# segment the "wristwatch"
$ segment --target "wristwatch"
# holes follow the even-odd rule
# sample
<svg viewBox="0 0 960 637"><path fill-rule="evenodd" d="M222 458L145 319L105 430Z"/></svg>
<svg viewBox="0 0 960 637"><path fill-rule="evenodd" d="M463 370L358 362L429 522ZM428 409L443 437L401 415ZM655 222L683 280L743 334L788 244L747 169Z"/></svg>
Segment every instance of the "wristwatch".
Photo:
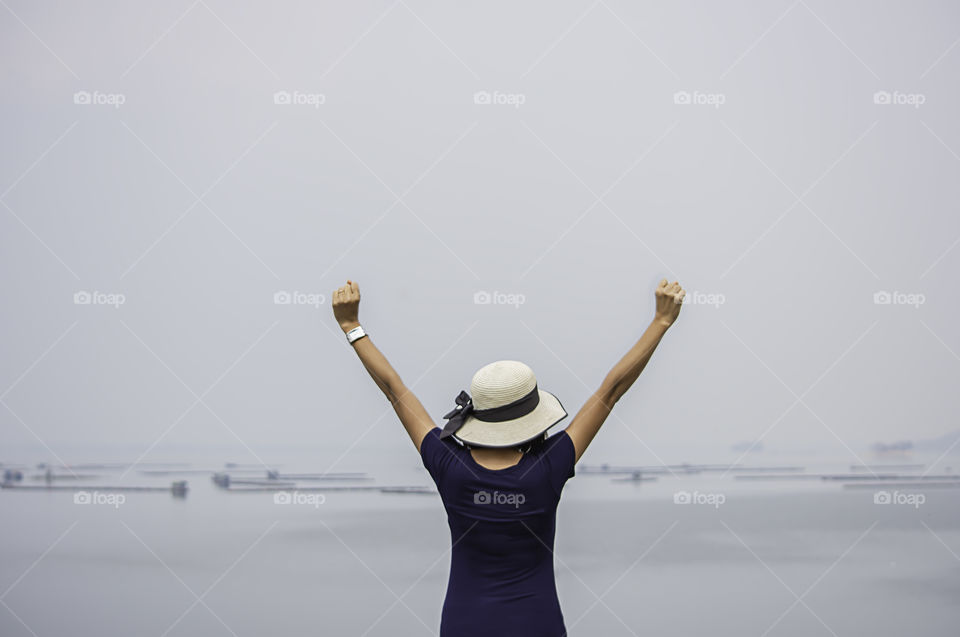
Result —
<svg viewBox="0 0 960 637"><path fill-rule="evenodd" d="M346 337L349 343L351 344L355 341L367 335L366 334L362 327L358 325L357 327L353 328L346 333Z"/></svg>

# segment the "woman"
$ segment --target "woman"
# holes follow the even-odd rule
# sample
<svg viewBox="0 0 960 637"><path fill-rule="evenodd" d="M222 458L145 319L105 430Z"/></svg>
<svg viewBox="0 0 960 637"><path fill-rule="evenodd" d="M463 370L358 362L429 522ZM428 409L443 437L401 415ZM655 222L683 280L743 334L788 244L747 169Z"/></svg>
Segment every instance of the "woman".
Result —
<svg viewBox="0 0 960 637"><path fill-rule="evenodd" d="M470 394L461 391L443 429L436 427L431 417L359 325L358 310L360 295L357 283L349 280L332 294L333 313L364 366L391 403L437 487L447 514L452 540L451 564L440 629L440 637L561 637L567 634L555 587L553 556L556 510L564 483L574 475L574 467L618 400L636 380L665 333L678 316L685 293L677 282L670 283L664 278L655 290L656 308L654 320L563 431L547 438L547 430L568 415L556 397L540 388L531 369L519 361L497 361L481 368L472 378Z"/></svg>

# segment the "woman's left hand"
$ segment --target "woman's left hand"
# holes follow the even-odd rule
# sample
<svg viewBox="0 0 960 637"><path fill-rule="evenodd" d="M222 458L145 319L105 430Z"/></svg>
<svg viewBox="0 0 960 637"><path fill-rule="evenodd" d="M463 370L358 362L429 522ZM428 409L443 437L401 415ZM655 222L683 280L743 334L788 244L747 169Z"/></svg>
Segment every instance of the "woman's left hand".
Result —
<svg viewBox="0 0 960 637"><path fill-rule="evenodd" d="M335 290L331 298L334 315L340 326L344 332L359 326L358 313L360 294L357 282L353 281L347 280L347 284Z"/></svg>

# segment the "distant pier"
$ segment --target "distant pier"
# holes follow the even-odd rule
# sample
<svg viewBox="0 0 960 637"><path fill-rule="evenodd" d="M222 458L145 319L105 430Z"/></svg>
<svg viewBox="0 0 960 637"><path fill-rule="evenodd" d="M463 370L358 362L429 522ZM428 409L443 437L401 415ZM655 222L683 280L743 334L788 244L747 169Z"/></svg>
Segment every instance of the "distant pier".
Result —
<svg viewBox="0 0 960 637"><path fill-rule="evenodd" d="M176 481L167 487L156 486L108 485L94 485L72 486L46 484L48 485L28 485L6 482L0 483L0 488L19 491L71 491L76 493L93 491L105 493L120 492L167 492L179 497L184 497L189 489L186 481Z"/></svg>

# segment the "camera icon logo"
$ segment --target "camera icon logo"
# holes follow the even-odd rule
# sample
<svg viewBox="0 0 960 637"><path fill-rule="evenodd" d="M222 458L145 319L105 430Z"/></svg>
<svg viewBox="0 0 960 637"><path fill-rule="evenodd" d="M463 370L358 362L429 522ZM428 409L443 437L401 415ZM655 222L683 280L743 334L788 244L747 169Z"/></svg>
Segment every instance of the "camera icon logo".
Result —
<svg viewBox="0 0 960 637"><path fill-rule="evenodd" d="M491 501L491 496L489 492L485 491L479 491L474 494L474 504L489 504Z"/></svg>
<svg viewBox="0 0 960 637"><path fill-rule="evenodd" d="M874 93L873 98L874 103L880 105L887 105L892 103L892 97L890 92L881 90Z"/></svg>
<svg viewBox="0 0 960 637"><path fill-rule="evenodd" d="M474 103L476 104L487 105L492 103L492 94L488 91L479 91L474 94Z"/></svg>
<svg viewBox="0 0 960 637"><path fill-rule="evenodd" d="M91 494L86 491L80 491L74 494L74 504L78 504L85 505L91 503Z"/></svg>
<svg viewBox="0 0 960 637"><path fill-rule="evenodd" d="M886 491L879 491L874 494L874 504L891 504L891 496L890 492Z"/></svg>
<svg viewBox="0 0 960 637"><path fill-rule="evenodd" d="M274 103L280 105L287 105L292 103L292 99L291 94L287 91L282 90L274 93Z"/></svg>
<svg viewBox="0 0 960 637"><path fill-rule="evenodd" d="M287 291L279 291L274 294L274 303L278 305L287 305L291 303L292 299L291 294Z"/></svg>
<svg viewBox="0 0 960 637"><path fill-rule="evenodd" d="M292 503L292 497L290 493L285 491L281 491L276 493L275 493L273 498L275 504L286 505Z"/></svg>
<svg viewBox="0 0 960 637"><path fill-rule="evenodd" d="M89 91L79 91L73 94L73 100L75 104L85 105L89 105L92 101L92 97Z"/></svg>
<svg viewBox="0 0 960 637"><path fill-rule="evenodd" d="M85 305L90 304L92 300L92 296L89 292L85 291L79 291L74 294L74 303L78 305Z"/></svg>
<svg viewBox="0 0 960 637"><path fill-rule="evenodd" d="M491 295L489 292L481 290L474 293L474 304L491 304Z"/></svg>
<svg viewBox="0 0 960 637"><path fill-rule="evenodd" d="M686 91L678 91L673 94L674 103L686 105L687 104L691 104L691 94Z"/></svg>
<svg viewBox="0 0 960 637"><path fill-rule="evenodd" d="M892 296L890 292L886 291L876 291L873 296L875 304L880 305L884 305L891 304L892 300Z"/></svg>
<svg viewBox="0 0 960 637"><path fill-rule="evenodd" d="M673 499L675 504L691 504L691 493L687 491L680 491L673 494Z"/></svg>

